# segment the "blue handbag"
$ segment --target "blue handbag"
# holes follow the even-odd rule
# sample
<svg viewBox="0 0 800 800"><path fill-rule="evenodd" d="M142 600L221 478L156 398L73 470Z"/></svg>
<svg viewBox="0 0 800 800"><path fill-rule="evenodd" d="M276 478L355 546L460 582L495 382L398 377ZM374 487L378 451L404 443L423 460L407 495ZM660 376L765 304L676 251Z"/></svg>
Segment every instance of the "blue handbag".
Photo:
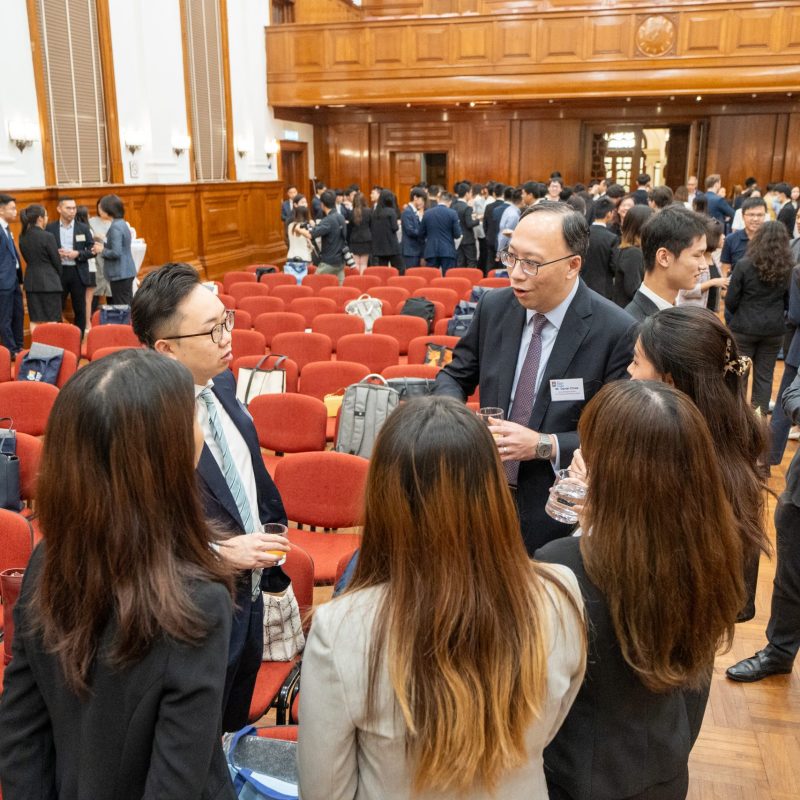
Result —
<svg viewBox="0 0 800 800"><path fill-rule="evenodd" d="M284 273L290 275L296 279L299 286L302 282L303 278L308 274L308 262L298 261L287 261L284 265Z"/></svg>
<svg viewBox="0 0 800 800"><path fill-rule="evenodd" d="M296 800L299 796L297 785L296 754L296 742L264 738L255 735L256 728L248 726L231 735L226 735L222 742L235 792L239 800Z"/></svg>
<svg viewBox="0 0 800 800"><path fill-rule="evenodd" d="M113 324L120 324L125 325L130 324L131 316L130 305L102 305L100 308L100 325Z"/></svg>

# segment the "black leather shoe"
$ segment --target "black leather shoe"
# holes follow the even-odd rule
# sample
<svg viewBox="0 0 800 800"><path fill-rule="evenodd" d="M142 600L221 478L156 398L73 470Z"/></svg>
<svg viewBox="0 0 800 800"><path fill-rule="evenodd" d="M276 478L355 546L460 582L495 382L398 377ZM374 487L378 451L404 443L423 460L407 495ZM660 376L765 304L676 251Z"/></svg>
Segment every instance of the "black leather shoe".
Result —
<svg viewBox="0 0 800 800"><path fill-rule="evenodd" d="M732 666L726 670L726 675L729 679L740 682L755 682L772 675L791 673L793 666L793 661L778 657L767 649L758 652L752 657L743 660Z"/></svg>

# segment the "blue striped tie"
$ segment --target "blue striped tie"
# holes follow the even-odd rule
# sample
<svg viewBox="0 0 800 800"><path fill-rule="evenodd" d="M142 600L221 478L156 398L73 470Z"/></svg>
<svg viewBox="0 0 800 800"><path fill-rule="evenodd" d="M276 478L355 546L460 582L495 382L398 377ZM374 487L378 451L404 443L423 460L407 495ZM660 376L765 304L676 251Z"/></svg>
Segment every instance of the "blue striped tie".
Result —
<svg viewBox="0 0 800 800"><path fill-rule="evenodd" d="M251 533L255 531L255 526L243 483L234 463L218 414L211 389L207 387L200 392L199 396L203 401L207 410L213 436L220 449L222 457L222 471L240 515L243 528L245 533ZM253 597L257 596L260 584L262 569L254 569L252 573L252 589Z"/></svg>

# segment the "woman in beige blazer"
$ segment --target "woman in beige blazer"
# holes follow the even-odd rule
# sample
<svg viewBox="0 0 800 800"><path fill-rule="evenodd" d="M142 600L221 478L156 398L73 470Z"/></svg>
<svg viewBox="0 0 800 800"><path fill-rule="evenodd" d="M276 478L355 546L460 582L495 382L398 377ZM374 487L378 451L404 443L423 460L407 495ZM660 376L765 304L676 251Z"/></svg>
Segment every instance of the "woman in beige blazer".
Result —
<svg viewBox="0 0 800 800"><path fill-rule="evenodd" d="M367 486L363 543L353 580L345 593L317 610L304 657L299 746L300 789L303 800L398 800L404 798L537 800L547 798L541 752L559 728L578 691L585 669L585 631L579 590L571 570L534 563L527 556L496 445L483 422L454 399L437 397L408 402L389 417L375 445Z"/></svg>

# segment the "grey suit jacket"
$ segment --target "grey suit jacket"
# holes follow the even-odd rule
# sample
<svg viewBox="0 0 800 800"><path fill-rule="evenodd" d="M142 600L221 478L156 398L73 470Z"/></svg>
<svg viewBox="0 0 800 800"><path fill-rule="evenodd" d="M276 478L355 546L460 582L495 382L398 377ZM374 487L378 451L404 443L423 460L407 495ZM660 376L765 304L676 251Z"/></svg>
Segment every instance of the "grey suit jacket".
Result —
<svg viewBox="0 0 800 800"><path fill-rule="evenodd" d="M131 231L124 219L115 219L112 223L106 236L106 243L102 254L104 261L105 278L110 281L116 281L135 277L137 272L131 251Z"/></svg>
<svg viewBox="0 0 800 800"><path fill-rule="evenodd" d="M569 607L565 598L548 583L548 592L553 602L542 605L551 637L545 648L548 654L546 697L542 715L531 724L526 735L529 760L518 769L503 776L494 796L480 790L411 794L413 771L405 755L405 725L392 690L387 669L380 678L377 694L377 719L367 721L365 711L369 655L376 611L385 590L380 586L343 595L317 609L303 657L302 705L310 711L301 716L298 755L300 789L303 800L410 800L491 800L530 800L547 797L542 760L543 748L553 739L573 701L584 675L584 662L581 640L581 622ZM580 596L572 572L561 568L558 574L576 598Z"/></svg>

